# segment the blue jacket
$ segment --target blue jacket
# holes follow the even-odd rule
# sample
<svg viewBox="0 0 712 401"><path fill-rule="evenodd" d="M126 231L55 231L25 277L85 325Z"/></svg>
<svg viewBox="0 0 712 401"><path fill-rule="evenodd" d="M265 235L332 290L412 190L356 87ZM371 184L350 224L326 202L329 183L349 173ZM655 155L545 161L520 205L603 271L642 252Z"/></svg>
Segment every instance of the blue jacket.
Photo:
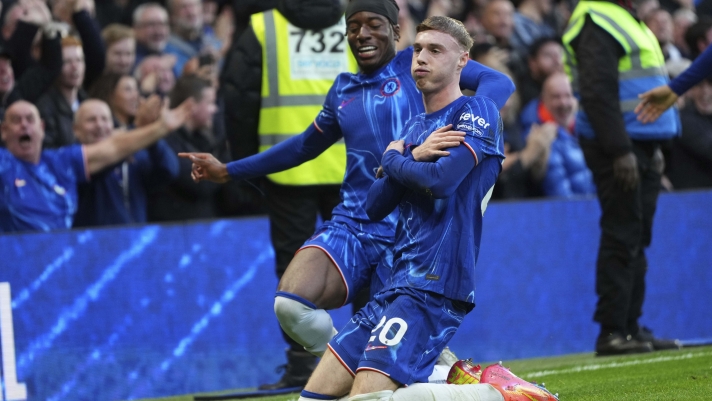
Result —
<svg viewBox="0 0 712 401"><path fill-rule="evenodd" d="M556 139L552 142L550 155L547 164L547 170L542 182L542 190L546 196L565 197L571 197L581 195L595 194L596 189L593 180L592 174L587 166L577 138L564 127L558 126ZM521 118L525 138L529 133L533 123L541 124L545 122L538 116L539 100L535 99L522 109Z"/></svg>
<svg viewBox="0 0 712 401"><path fill-rule="evenodd" d="M150 147L136 153L127 160L128 179L124 181L123 168L123 162L107 168L98 173L92 175L90 182L78 186L79 194L79 207L74 219L73 227L97 226L147 222L147 192L150 188L173 181L178 176L179 168L178 159L175 152L162 140ZM122 184L128 181L128 190L125 194Z"/></svg>

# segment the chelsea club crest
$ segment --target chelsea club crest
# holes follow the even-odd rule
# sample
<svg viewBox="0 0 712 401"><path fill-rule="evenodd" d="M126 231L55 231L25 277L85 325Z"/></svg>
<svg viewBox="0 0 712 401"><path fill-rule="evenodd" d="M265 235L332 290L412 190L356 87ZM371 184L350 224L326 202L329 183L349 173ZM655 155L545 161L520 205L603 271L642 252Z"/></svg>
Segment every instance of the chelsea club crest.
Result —
<svg viewBox="0 0 712 401"><path fill-rule="evenodd" d="M389 78L384 81L382 85L380 90L382 95L387 97L395 95L400 89L400 81L396 78Z"/></svg>

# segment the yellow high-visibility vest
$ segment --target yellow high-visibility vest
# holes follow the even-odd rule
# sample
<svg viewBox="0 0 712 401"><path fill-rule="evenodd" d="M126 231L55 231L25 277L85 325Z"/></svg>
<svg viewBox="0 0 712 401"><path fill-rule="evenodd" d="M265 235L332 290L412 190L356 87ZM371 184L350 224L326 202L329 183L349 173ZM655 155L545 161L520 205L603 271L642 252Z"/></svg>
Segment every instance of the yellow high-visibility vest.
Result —
<svg viewBox="0 0 712 401"><path fill-rule="evenodd" d="M580 33L584 25L587 15L597 25L613 36L625 51L625 55L619 59L618 67L619 75L619 89L620 109L623 114L626 130L631 138L644 140L665 139L677 135L679 124L676 109L669 109L655 123L643 124L637 120L634 110L639 102L639 94L668 82L664 58L657 39L644 23L635 19L628 11L616 4L606 2L581 0L577 5L572 14L562 38L565 50L565 59L564 68L571 80L575 95L579 97L577 61L571 44ZM593 130L584 109L580 109L576 121L576 132L583 136L594 137Z"/></svg>
<svg viewBox="0 0 712 401"><path fill-rule="evenodd" d="M261 152L300 133L312 123L320 111L327 94L338 74L344 72L357 72L357 65L349 49L345 36L345 22L343 16L337 24L320 31L307 31L292 25L275 9L251 16L252 28L262 47L263 58L261 104L258 129ZM274 182L284 185L305 185L338 184L342 182L346 167L346 151L343 140L333 145L318 157L297 167L267 176Z"/></svg>

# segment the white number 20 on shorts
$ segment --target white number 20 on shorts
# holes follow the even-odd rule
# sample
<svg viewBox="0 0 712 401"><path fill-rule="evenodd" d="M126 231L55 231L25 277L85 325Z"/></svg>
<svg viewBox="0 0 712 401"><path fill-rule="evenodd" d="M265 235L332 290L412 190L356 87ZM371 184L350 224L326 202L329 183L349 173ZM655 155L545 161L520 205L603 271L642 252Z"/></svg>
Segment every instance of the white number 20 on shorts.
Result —
<svg viewBox="0 0 712 401"><path fill-rule="evenodd" d="M372 330L372 334L381 329L381 331L378 338L381 343L387 346L392 346L398 344L402 339L408 328L407 322L400 318L392 318L387 320L387 316L383 316L379 324ZM387 337L394 323L398 325L398 329L393 338L387 338ZM373 342L377 337L374 335L370 337L369 342Z"/></svg>

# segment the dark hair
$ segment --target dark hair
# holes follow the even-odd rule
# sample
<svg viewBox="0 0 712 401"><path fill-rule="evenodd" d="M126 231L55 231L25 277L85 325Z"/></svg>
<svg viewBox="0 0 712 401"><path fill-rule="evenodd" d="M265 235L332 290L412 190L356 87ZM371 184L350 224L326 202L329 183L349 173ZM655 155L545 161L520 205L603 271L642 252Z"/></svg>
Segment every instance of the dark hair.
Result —
<svg viewBox="0 0 712 401"><path fill-rule="evenodd" d="M170 107L172 108L176 107L189 98L192 98L197 101L202 100L203 90L212 87L210 82L195 75L184 75L179 78L169 95Z"/></svg>
<svg viewBox="0 0 712 401"><path fill-rule="evenodd" d="M462 49L469 52L474 42L463 23L455 19L443 16L430 16L416 27L416 32L420 33L424 31L433 30L447 34L453 37L460 45Z"/></svg>
<svg viewBox="0 0 712 401"><path fill-rule="evenodd" d="M115 73L105 73L94 82L89 90L88 95L89 97L101 100L110 105L112 104L111 99L120 80L125 77L129 77L133 78L132 75Z"/></svg>
<svg viewBox="0 0 712 401"><path fill-rule="evenodd" d="M706 16L701 16L697 22L689 26L685 33L684 38L687 45L690 51L691 57L694 60L700 53L697 44L700 39L705 40L707 32L712 28L712 17Z"/></svg>
<svg viewBox="0 0 712 401"><path fill-rule="evenodd" d="M551 43L555 43L561 46L563 46L560 38L556 37L541 37L532 42L533 43L529 46L528 53L528 58L536 58L540 50L546 45Z"/></svg>

